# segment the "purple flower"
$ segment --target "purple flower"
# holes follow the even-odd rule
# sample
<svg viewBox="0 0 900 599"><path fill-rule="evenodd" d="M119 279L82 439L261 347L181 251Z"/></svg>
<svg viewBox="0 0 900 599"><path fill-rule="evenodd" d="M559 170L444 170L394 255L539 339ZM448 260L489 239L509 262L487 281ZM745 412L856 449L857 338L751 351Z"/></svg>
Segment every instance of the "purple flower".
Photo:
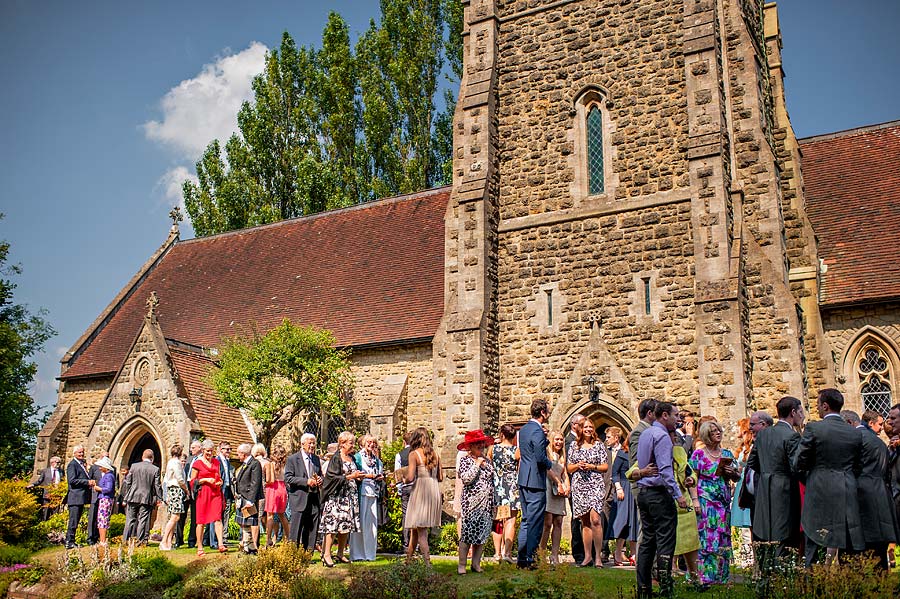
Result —
<svg viewBox="0 0 900 599"><path fill-rule="evenodd" d="M17 564L7 567L0 567L0 573L7 573L12 572L30 567L28 564Z"/></svg>

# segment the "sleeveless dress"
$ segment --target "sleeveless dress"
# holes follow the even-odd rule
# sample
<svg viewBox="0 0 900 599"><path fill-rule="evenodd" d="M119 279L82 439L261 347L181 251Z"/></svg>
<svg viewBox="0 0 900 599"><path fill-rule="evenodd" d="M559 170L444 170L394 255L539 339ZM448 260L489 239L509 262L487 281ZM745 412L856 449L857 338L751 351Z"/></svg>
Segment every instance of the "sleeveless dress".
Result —
<svg viewBox="0 0 900 599"><path fill-rule="evenodd" d="M552 481L548 473L546 484L546 512L555 515L566 516L566 506L568 502L567 498L556 494L557 487ZM561 478L564 466L564 461L554 461L551 457L551 471Z"/></svg>
<svg viewBox="0 0 900 599"><path fill-rule="evenodd" d="M221 487L207 484L199 484L196 479L193 483L198 490L196 496L196 523L201 524L209 524L222 520L223 498ZM209 468L200 458L194 461L192 469L197 471L197 479L210 478L221 480L220 473L220 464L216 458L212 458Z"/></svg>
<svg viewBox="0 0 900 599"><path fill-rule="evenodd" d="M431 528L440 526L441 518L441 494L436 475L436 469L427 469L424 465L418 464L413 489L411 493L403 528Z"/></svg>
<svg viewBox="0 0 900 599"><path fill-rule="evenodd" d="M276 480L271 483L266 483L264 491L265 493L265 500L266 512L270 514L284 513L287 508L287 495L286 486L284 480L284 471L282 467L280 473L276 471Z"/></svg>
<svg viewBox="0 0 900 599"><path fill-rule="evenodd" d="M696 514L690 504L686 510L676 506L677 514L676 543L674 555L680 555L699 550L700 545ZM688 456L683 446L673 446L673 472L683 496L687 498L691 497L688 489L685 485L685 481L688 475Z"/></svg>
<svg viewBox="0 0 900 599"><path fill-rule="evenodd" d="M511 518L513 510L517 511L521 509L518 485L518 462L515 457L516 447L512 445L495 444L492 449L492 458L494 474L495 501L497 508L496 519L501 520Z"/></svg>

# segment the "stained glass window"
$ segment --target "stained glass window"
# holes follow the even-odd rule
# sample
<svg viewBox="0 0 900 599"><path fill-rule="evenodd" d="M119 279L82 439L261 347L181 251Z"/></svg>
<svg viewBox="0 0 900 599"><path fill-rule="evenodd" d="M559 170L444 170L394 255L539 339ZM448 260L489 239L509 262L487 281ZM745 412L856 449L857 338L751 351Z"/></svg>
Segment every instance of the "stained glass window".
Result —
<svg viewBox="0 0 900 599"><path fill-rule="evenodd" d="M879 347L869 346L862 353L859 359L858 366L859 379L861 384L860 391L864 410L873 410L885 417L893 404L892 399L891 376L888 359Z"/></svg>
<svg viewBox="0 0 900 599"><path fill-rule="evenodd" d="M598 107L594 106L589 109L587 117L587 159L589 190L590 195L602 194L604 190L603 138L602 114Z"/></svg>

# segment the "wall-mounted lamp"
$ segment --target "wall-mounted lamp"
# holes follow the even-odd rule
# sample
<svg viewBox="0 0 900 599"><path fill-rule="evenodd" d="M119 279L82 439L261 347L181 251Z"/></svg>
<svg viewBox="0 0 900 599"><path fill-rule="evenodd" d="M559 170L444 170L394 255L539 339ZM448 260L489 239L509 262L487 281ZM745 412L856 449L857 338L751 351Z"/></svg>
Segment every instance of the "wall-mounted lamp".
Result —
<svg viewBox="0 0 900 599"><path fill-rule="evenodd" d="M136 411L139 411L140 407L140 403L142 399L142 388L133 388L129 395L130 401L135 407Z"/></svg>
<svg viewBox="0 0 900 599"><path fill-rule="evenodd" d="M600 392L599 375L591 374L583 379L584 384L588 384L589 398L590 402L598 403L600 399Z"/></svg>

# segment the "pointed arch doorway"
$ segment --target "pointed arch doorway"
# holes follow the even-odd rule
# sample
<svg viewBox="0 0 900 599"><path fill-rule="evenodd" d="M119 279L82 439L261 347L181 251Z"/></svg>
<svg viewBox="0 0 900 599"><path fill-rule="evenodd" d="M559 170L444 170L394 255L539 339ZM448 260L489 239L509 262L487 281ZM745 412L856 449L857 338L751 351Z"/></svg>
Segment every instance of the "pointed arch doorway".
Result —
<svg viewBox="0 0 900 599"><path fill-rule="evenodd" d="M153 464L161 468L163 458L161 449L162 445L162 440L149 422L142 418L135 418L121 427L119 431L114 437L109 449L109 453L113 463L119 467L129 467L133 464L141 461L143 452L147 449L152 449L154 456Z"/></svg>
<svg viewBox="0 0 900 599"><path fill-rule="evenodd" d="M583 415L593 423L599 439L604 441L606 429L611 426L618 426L626 435L632 429L636 421L635 417L619 404L611 397L601 393L597 401L586 400L578 404L567 412L562 419L561 429L564 435L569 431L571 419L577 414Z"/></svg>

